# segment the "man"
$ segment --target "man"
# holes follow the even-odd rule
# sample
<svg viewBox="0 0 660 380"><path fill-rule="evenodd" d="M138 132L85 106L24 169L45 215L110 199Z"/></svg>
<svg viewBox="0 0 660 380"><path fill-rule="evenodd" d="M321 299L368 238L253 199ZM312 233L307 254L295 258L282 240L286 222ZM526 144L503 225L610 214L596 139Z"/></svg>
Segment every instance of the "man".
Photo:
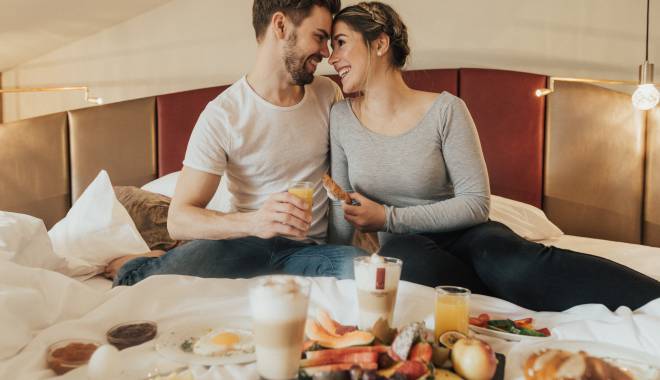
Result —
<svg viewBox="0 0 660 380"><path fill-rule="evenodd" d="M331 33L332 15L340 9L340 0L255 0L253 6L253 23L258 44L257 59L251 71L208 104L202 113L192 133L168 216L168 230L174 239L192 241L159 257L128 257L110 264L120 269L114 284L131 285L152 274L185 274L206 277L248 277L275 272L312 276L323 275L345 278L352 276L352 258L365 253L355 247L323 245L327 227L327 196L321 185L321 178L328 168L328 123L330 106L342 96L338 86L325 77L314 78L317 63L329 56L328 41ZM204 209L218 188L221 176L225 176L235 213L225 213ZM313 209L311 213L303 200L285 191L291 181L311 181L314 185Z"/></svg>

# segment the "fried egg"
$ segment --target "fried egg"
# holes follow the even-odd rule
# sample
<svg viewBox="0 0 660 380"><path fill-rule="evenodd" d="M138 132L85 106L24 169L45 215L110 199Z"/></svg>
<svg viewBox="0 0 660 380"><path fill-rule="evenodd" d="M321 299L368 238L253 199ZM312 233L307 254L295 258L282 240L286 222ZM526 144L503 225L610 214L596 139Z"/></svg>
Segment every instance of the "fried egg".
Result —
<svg viewBox="0 0 660 380"><path fill-rule="evenodd" d="M198 339L193 346L193 352L200 355L211 356L221 356L242 353L254 352L254 340L253 333L247 330L223 328L218 328L212 330Z"/></svg>

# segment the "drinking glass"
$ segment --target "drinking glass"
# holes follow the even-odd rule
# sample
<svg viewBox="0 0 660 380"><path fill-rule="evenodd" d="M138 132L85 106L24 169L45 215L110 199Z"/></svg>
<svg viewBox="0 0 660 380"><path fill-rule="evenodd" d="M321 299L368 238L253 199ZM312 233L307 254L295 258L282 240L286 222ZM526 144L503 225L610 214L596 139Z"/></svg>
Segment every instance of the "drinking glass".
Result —
<svg viewBox="0 0 660 380"><path fill-rule="evenodd" d="M391 327L398 288L403 261L399 259L388 257L382 257L375 255L356 257L354 260L354 265L355 283L357 291L359 318L358 327L363 330L370 330L378 320L383 320Z"/></svg>
<svg viewBox="0 0 660 380"><path fill-rule="evenodd" d="M469 302L471 293L469 289L453 286L439 286L435 288L435 336L436 342L442 334L448 331L456 331L468 336L469 310Z"/></svg>
<svg viewBox="0 0 660 380"><path fill-rule="evenodd" d="M262 379L275 380L297 379L304 336L304 331L307 315L311 282L303 277L283 275L271 275L256 278L254 285L250 288L249 297L252 315L257 365L257 371Z"/></svg>
<svg viewBox="0 0 660 380"><path fill-rule="evenodd" d="M296 181L290 183L288 187L288 192L294 195L303 200L307 203L308 208L307 212L312 213L313 198L314 188L312 182L304 181Z"/></svg>

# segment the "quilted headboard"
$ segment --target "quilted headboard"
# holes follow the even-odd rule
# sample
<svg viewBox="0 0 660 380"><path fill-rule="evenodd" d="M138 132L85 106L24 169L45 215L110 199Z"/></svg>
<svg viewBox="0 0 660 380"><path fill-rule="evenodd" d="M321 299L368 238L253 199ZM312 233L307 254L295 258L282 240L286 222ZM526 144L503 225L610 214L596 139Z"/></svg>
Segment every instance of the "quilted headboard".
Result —
<svg viewBox="0 0 660 380"><path fill-rule="evenodd" d="M404 73L404 79L413 88L435 92L447 91L464 99L476 122L489 171L493 193L541 207L542 193L542 174L544 115L544 99L532 95L538 87L545 87L546 76L509 71L477 69L434 69L409 71ZM189 136L199 114L206 104L226 87L210 88L158 96L159 154L160 176L180 169ZM336 75L331 78L337 80Z"/></svg>
<svg viewBox="0 0 660 380"><path fill-rule="evenodd" d="M658 128L660 116L658 109L645 114L631 111L629 96L585 84L556 84L554 93L544 98L534 97L534 90L545 87L547 78L542 75L501 70L468 68L405 71L404 78L411 87L432 92L447 91L463 98L476 123L488 168L492 193L544 208L551 220L568 234L660 245L660 213L657 206L660 192L656 173L659 160ZM10 149L0 149L0 210L30 213L45 220L48 227L60 219L100 168L108 170L114 184L139 186L154 178L180 169L189 137L199 115L207 103L228 87L219 86L128 101L0 125L0 145Z"/></svg>

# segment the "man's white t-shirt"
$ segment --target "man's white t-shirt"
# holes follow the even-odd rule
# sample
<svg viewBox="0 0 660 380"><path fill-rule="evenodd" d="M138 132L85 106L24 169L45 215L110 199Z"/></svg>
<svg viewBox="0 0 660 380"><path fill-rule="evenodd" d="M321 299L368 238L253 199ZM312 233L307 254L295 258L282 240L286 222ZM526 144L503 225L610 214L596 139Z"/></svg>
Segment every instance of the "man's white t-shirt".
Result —
<svg viewBox="0 0 660 380"><path fill-rule="evenodd" d="M329 133L329 114L332 104L341 98L341 92L338 86L327 77L318 77L310 84L305 86L304 96L298 104L288 107L276 106L260 97L243 77L209 103L200 116L190 137L183 165L200 171L223 176L228 195L232 211L245 212L258 210L271 194L287 191L289 183L293 181L311 181L314 185L313 219L308 237L317 242L325 241L327 225L327 195L322 186L321 176L328 171Z"/></svg>

